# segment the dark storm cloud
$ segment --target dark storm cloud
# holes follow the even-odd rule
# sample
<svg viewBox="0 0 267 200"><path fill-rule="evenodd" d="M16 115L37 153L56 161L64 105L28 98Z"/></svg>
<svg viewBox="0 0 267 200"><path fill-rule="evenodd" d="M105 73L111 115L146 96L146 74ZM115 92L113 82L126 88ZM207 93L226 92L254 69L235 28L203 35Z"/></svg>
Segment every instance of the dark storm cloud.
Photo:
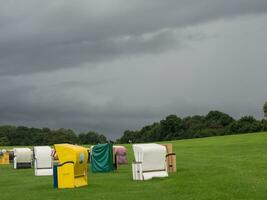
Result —
<svg viewBox="0 0 267 200"><path fill-rule="evenodd" d="M95 103L85 99L86 97L79 93L80 95L75 96L76 92L72 93L73 97L70 98L64 91L73 88L87 88L94 87L99 85L108 84L109 81L104 81L100 83L91 82L64 82L61 84L50 86L48 90L49 94L46 93L47 89L34 86L15 86L9 85L9 88L0 88L1 92L0 105L0 124L12 124L26 126L61 128L61 127L74 129L79 132L91 130L106 134L110 138L114 139L119 137L123 131L129 128L146 122L150 123L152 119L156 119L159 114L148 107L142 107L138 108L122 106L119 102L113 102L113 101L103 105L95 105ZM41 89L41 93L37 92Z"/></svg>
<svg viewBox="0 0 267 200"><path fill-rule="evenodd" d="M56 44L52 44L48 46L38 45L29 46L28 44L22 44L21 47L13 46L9 46L9 44L3 45L2 46L3 53L1 55L2 66L8 66L0 69L1 74L13 74L28 73L53 70L66 67L78 67L87 62L107 61L115 57L113 56L121 57L126 54L154 53L166 50L175 45L176 41L172 34L167 31L147 37L134 37L114 39L109 39L94 41L77 41L66 43Z"/></svg>
<svg viewBox="0 0 267 200"><path fill-rule="evenodd" d="M124 55L161 52L179 45L179 41L172 36L174 29L206 22L222 18L226 18L248 14L259 14L267 11L267 1L263 0L237 0L233 1L213 0L196 1L190 0L183 0L177 1L175 0L146 2L147 1L83 1L21 1L17 2L11 1L2 1L0 9L0 75L28 73L66 68L78 67L86 63L92 63L106 61L113 59L119 58Z"/></svg>

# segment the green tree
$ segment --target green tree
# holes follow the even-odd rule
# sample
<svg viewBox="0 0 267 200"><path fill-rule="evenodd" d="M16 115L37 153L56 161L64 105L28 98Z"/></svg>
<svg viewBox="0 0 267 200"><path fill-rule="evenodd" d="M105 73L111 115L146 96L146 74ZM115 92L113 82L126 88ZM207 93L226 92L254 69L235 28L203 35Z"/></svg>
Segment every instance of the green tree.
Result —
<svg viewBox="0 0 267 200"><path fill-rule="evenodd" d="M165 118L165 119L160 121L160 136L159 140L163 140L178 139L182 138L183 131L182 126L182 119L178 117L175 115L170 115Z"/></svg>
<svg viewBox="0 0 267 200"><path fill-rule="evenodd" d="M125 131L124 131L123 135L119 140L118 138L117 143L125 144L128 143L132 142L133 143L137 142L137 139L139 135L139 131L135 131L127 130Z"/></svg>
<svg viewBox="0 0 267 200"><path fill-rule="evenodd" d="M105 143L107 142L107 138L102 134L98 134L97 132L90 131L87 133L83 133L79 134L79 142L82 144L92 144Z"/></svg>
<svg viewBox="0 0 267 200"><path fill-rule="evenodd" d="M185 117L182 122L182 125L185 132L184 135L184 139L193 138L203 130L206 128L205 123L205 117L203 116L196 115L194 116L190 117Z"/></svg>
<svg viewBox="0 0 267 200"><path fill-rule="evenodd" d="M70 129L67 129L61 128L57 130L54 130L48 133L47 140L48 138L48 144L52 145L53 144L64 143L77 144L78 142L78 138L74 131Z"/></svg>
<svg viewBox="0 0 267 200"><path fill-rule="evenodd" d="M9 141L7 137L3 136L1 137L0 138L0 146L8 146L9 145Z"/></svg>
<svg viewBox="0 0 267 200"><path fill-rule="evenodd" d="M267 131L267 120L262 119L264 120L261 121L262 131Z"/></svg>
<svg viewBox="0 0 267 200"><path fill-rule="evenodd" d="M236 121L229 126L228 128L228 132L233 134L234 133L248 133L257 132L262 130L262 124L261 122L256 120L253 116L243 116L245 117L241 117L238 121Z"/></svg>
<svg viewBox="0 0 267 200"><path fill-rule="evenodd" d="M229 115L219 111L210 111L206 116L205 118L207 125L208 128L222 128L234 122L234 119L230 116Z"/></svg>
<svg viewBox="0 0 267 200"><path fill-rule="evenodd" d="M267 103L266 101L263 107L264 115L267 119Z"/></svg>

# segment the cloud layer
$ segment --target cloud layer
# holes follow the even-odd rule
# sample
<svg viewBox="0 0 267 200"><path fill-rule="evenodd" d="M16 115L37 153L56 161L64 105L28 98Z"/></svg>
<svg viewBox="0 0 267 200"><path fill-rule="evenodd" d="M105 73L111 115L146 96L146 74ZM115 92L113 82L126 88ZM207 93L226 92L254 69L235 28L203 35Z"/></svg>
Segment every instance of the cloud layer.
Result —
<svg viewBox="0 0 267 200"><path fill-rule="evenodd" d="M0 119L0 124L12 124L55 128L62 127L74 128L79 131L88 130L97 130L113 138L117 137L126 129L136 129L172 113L184 116L191 114L204 114L211 109L219 109L238 117L244 114L251 114L262 118L261 107L267 96L265 89L266 60L267 10L267 0L237 0L233 1L213 0L196 1L190 0L172 0L147 2L143 1L102 0L94 1L35 1L29 1L0 1Z"/></svg>
<svg viewBox="0 0 267 200"><path fill-rule="evenodd" d="M48 2L30 0L17 2L13 1L6 2L2 1L0 11L0 25L1 29L0 36L0 74L13 74L28 73L52 70L63 68L69 68L78 67L89 62L91 63L107 61L127 55L160 52L173 47L179 45L179 40L173 36L173 30L221 19L227 19L243 15L252 14L259 14L267 12L267 2L264 0L237 0L233 1L213 0L195 1L197 0L174 0L146 2L141 0L135 1L115 0L111 1L97 0L89 1L81 0L68 2L60 0Z"/></svg>

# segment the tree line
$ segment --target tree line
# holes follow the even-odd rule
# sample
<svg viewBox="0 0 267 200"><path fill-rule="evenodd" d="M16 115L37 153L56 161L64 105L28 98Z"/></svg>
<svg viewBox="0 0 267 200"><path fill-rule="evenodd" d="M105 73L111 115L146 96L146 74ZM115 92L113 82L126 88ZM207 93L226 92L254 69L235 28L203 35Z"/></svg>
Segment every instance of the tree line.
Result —
<svg viewBox="0 0 267 200"><path fill-rule="evenodd" d="M4 126L0 126L0 146L20 146L43 145L51 145L60 143L83 144L93 144L104 143L108 142L107 138L103 135L95 132L90 131L86 133L75 134L74 130L61 128L62 129L53 130L46 128L38 129L40 128L32 128L21 126L17 126L19 127L6 125Z"/></svg>
<svg viewBox="0 0 267 200"><path fill-rule="evenodd" d="M226 135L247 133L251 133L263 131L267 131L267 121L266 119L258 120L251 116L244 116L237 120L225 113L218 111L210 111L207 115L203 116L202 115L198 115L181 118L175 115L170 115L165 118L159 122L154 123L150 125L145 126L140 130L127 130L124 132L122 137L117 140L118 143L134 143L149 142L170 140L174 140L196 138L200 138L204 137ZM267 119L267 117L267 101L263 107L264 114Z"/></svg>
<svg viewBox="0 0 267 200"><path fill-rule="evenodd" d="M140 130L125 130L121 138L117 139L116 143L135 143L185 139L224 135L259 132L262 131L267 131L267 119L258 120L251 116L244 116L237 120L225 113L218 111L211 111L205 116L200 115L190 116L182 118L175 115L170 115L159 122L156 122L150 125L145 126ZM31 128L23 126L15 126L5 125L0 127L0 146L17 146L46 145L51 145L59 143L86 144L94 144L110 142L104 135L93 131L78 134L73 131L74 130L61 128L61 129L52 130L48 128ZM267 101L263 107L265 117L267 118Z"/></svg>

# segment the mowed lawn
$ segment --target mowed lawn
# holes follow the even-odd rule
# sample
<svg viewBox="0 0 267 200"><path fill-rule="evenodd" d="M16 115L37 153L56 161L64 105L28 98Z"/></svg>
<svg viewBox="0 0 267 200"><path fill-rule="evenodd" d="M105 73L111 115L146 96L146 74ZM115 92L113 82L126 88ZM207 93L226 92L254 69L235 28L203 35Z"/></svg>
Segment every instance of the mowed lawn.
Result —
<svg viewBox="0 0 267 200"><path fill-rule="evenodd" d="M168 178L151 180L142 182L132 181L131 163L133 156L131 146L127 144L129 165L121 166L115 173L106 173L92 174L89 170L89 184L87 187L61 190L53 188L53 182L52 177L35 177L32 169L25 169L15 170L11 166L0 166L0 200L47 200L51 199L60 200L75 200L92 199L96 200L105 199L109 200L116 199L124 199L128 200L135 199L171 200L169 199L182 200L267 200L267 133L258 133L254 134L249 134L186 140L172 141L177 157L177 173L171 174Z"/></svg>

